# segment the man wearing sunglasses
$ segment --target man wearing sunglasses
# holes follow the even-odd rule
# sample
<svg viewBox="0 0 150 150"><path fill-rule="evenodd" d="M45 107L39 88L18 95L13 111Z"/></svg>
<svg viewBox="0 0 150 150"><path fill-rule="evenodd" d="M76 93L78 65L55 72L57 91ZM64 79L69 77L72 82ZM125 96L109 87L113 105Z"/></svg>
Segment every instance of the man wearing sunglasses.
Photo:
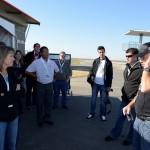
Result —
<svg viewBox="0 0 150 150"><path fill-rule="evenodd" d="M124 72L124 84L122 88L122 100L119 107L116 122L114 127L109 134L110 135L105 138L105 141L111 141L119 137L121 133L125 119L127 118L130 123L130 128L128 133L125 139L122 143L124 145L129 145L132 143L133 137L133 123L135 119L135 112L134 107L131 111L131 112L130 116L124 116L123 112L122 111L123 107L124 107L132 101L136 95L137 91L138 91L139 85L141 81L142 72L142 68L138 59L136 55L137 53L138 55L138 49L134 48L130 48L126 51L126 55L127 63Z"/></svg>
<svg viewBox="0 0 150 150"><path fill-rule="evenodd" d="M144 44L140 47L139 54L137 54L137 57L140 57L140 61L143 68L143 70L140 87L138 91L137 95L134 99L134 100L130 102L127 106L123 108L123 113L124 115L128 115L130 113L131 109L135 104L136 117L133 128L134 128L133 133L133 149L136 150L149 150L150 148L150 42Z"/></svg>
<svg viewBox="0 0 150 150"><path fill-rule="evenodd" d="M54 99L53 106L52 108L54 109L58 107L59 100L60 90L62 94L62 98L61 103L63 109L68 109L67 104L67 94L68 86L72 72L70 65L70 63L69 62L65 60L65 55L67 54L63 51L61 51L59 55L59 59L55 61L57 62L56 63L60 71L58 75L55 77L54 88Z"/></svg>

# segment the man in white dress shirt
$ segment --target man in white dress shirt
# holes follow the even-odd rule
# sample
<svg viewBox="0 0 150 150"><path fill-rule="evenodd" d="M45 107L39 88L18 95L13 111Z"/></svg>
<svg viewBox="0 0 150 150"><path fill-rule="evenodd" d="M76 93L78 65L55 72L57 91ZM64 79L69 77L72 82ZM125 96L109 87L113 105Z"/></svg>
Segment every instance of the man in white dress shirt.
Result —
<svg viewBox="0 0 150 150"><path fill-rule="evenodd" d="M31 76L35 78L36 78L36 96L37 114L37 122L39 127L42 127L44 122L48 123L49 125L53 125L53 121L51 121L51 105L53 98L53 80L55 75L59 72L59 68L57 66L55 62L49 59L49 51L47 47L44 46L40 48L40 50L41 58L34 61L30 64L26 70L26 73Z"/></svg>

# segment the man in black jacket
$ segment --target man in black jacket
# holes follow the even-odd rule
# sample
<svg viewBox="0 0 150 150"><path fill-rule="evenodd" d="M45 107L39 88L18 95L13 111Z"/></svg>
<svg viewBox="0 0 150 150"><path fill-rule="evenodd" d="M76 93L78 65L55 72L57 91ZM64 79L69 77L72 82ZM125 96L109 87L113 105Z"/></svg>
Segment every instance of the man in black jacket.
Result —
<svg viewBox="0 0 150 150"><path fill-rule="evenodd" d="M131 101L127 106L123 108L123 113L124 115L128 115L134 105L135 105L136 117L133 128L134 128L133 133L133 149L136 150L149 150L150 148L150 42L143 44L140 48L139 52L136 57L140 57L140 62L143 68L143 71L141 80L140 87L137 93L137 96L135 96L134 100Z"/></svg>
<svg viewBox="0 0 150 150"><path fill-rule="evenodd" d="M27 89L26 94L26 103L27 109L28 109L32 110L35 105L35 79L32 77L26 74L26 91ZM40 57L39 50L40 52L40 45L39 43L35 43L33 47L35 49L32 51L27 53L24 59L26 67L27 68L32 62Z"/></svg>
<svg viewBox="0 0 150 150"><path fill-rule="evenodd" d="M112 63L105 55L105 48L103 46L99 46L97 50L100 57L94 60L92 68L90 70L89 76L90 76L92 83L93 81L92 88L92 93L91 104L90 111L87 117L87 119L90 119L94 117L95 113L96 103L98 93L100 90L100 117L104 122L106 119L105 115L106 109L105 102L107 98L107 92L110 92L111 88L112 81L113 75L113 70Z"/></svg>
<svg viewBox="0 0 150 150"><path fill-rule="evenodd" d="M138 54L138 49L134 48L130 48L126 51L126 55L127 61L126 67L124 71L124 84L122 88L122 100L119 107L118 112L117 118L116 121L115 126L111 131L107 137L106 136L105 141L113 141L111 140L118 138L121 133L125 119L128 117L126 116L124 116L122 111L123 107L124 107L132 101L134 97L135 97L138 90L141 79L142 73L142 68L139 61L138 60L136 54ZM123 145L129 145L132 143L133 135L133 122L135 119L135 111L136 110L132 109L131 114L132 116L132 120L130 120L130 128L125 140L123 141ZM129 117L128 119L130 119Z"/></svg>

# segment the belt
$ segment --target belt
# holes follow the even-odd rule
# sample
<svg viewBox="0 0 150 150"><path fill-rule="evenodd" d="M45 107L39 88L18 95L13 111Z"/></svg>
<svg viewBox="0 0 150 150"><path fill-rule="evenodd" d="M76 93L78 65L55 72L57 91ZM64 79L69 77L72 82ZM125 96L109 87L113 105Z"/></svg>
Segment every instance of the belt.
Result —
<svg viewBox="0 0 150 150"><path fill-rule="evenodd" d="M54 80L57 81L67 81L65 80Z"/></svg>
<svg viewBox="0 0 150 150"><path fill-rule="evenodd" d="M137 115L137 118L143 121L150 121L150 117L141 116Z"/></svg>
<svg viewBox="0 0 150 150"><path fill-rule="evenodd" d="M38 81L35 81L39 84L44 85L52 84L54 82L46 83L42 83Z"/></svg>

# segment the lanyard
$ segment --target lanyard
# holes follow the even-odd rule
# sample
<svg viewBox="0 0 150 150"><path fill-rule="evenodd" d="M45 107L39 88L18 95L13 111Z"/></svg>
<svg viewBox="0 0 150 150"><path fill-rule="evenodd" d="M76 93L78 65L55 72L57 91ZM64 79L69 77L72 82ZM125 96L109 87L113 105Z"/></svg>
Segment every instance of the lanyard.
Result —
<svg viewBox="0 0 150 150"><path fill-rule="evenodd" d="M40 58L46 70L46 75L48 75L48 70L47 65L46 65L44 60L41 58L43 57ZM47 62L48 64L49 62L49 58Z"/></svg>
<svg viewBox="0 0 150 150"><path fill-rule="evenodd" d="M63 66L65 62L65 60L62 64L59 59L60 70L62 70Z"/></svg>

